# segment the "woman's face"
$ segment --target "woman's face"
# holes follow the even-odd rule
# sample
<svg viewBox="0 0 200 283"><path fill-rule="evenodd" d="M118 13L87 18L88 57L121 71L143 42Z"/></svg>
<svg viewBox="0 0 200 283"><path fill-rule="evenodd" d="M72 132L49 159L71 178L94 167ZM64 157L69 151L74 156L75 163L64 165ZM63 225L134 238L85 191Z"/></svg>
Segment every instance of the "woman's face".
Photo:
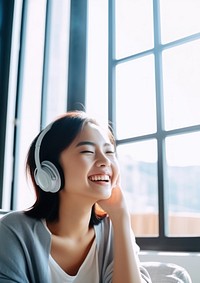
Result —
<svg viewBox="0 0 200 283"><path fill-rule="evenodd" d="M60 162L64 173L65 181L65 185L64 189L67 194L72 194L77 196L90 198L95 202L99 200L109 198L111 194L112 189L115 185L117 181L119 172L114 145L113 147L106 131L99 127L91 123L87 123L69 147L61 153Z"/></svg>

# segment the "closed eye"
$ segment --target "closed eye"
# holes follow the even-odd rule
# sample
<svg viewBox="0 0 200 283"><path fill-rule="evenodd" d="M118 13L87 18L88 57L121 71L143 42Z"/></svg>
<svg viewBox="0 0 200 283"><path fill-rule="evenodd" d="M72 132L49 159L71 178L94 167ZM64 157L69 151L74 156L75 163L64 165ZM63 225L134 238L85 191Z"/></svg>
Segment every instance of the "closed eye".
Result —
<svg viewBox="0 0 200 283"><path fill-rule="evenodd" d="M115 151L106 151L106 154L115 154Z"/></svg>
<svg viewBox="0 0 200 283"><path fill-rule="evenodd" d="M106 148L105 151L106 154L115 154L116 152L115 148L112 146L110 146Z"/></svg>
<svg viewBox="0 0 200 283"><path fill-rule="evenodd" d="M88 150L84 150L79 153L86 153L93 154L95 152Z"/></svg>

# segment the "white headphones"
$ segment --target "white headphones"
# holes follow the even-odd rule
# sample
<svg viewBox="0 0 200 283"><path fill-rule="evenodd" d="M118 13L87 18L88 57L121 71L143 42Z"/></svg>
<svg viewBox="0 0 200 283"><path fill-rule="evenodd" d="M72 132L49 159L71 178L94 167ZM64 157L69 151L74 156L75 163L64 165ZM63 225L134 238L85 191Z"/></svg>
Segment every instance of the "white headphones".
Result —
<svg viewBox="0 0 200 283"><path fill-rule="evenodd" d="M40 149L42 141L47 132L52 128L53 123L51 123L43 130L37 139L35 146L35 158L36 168L34 172L34 176L36 184L44 191L47 192L55 193L59 191L61 186L61 180L60 175L57 168L56 167L52 162L46 160L41 163L40 162Z"/></svg>

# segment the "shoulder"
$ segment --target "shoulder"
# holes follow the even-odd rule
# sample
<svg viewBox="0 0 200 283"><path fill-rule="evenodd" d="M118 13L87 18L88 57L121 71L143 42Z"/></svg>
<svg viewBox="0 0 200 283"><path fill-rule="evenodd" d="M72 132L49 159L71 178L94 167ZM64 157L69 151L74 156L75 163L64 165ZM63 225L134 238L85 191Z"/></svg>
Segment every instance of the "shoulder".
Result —
<svg viewBox="0 0 200 283"><path fill-rule="evenodd" d="M26 215L24 211L11 211L7 213L1 218L0 222L5 222L9 223L14 221L17 220L23 219L26 218Z"/></svg>
<svg viewBox="0 0 200 283"><path fill-rule="evenodd" d="M10 212L1 218L0 223L0 235L4 231L6 231L16 235L20 235L20 237L25 237L36 234L45 234L46 236L49 234L47 230L43 224L41 220L38 220L30 217L26 215L24 211L17 211L13 212Z"/></svg>
<svg viewBox="0 0 200 283"><path fill-rule="evenodd" d="M95 227L96 238L97 244L100 248L100 249L105 245L112 249L113 247L113 237L114 233L112 223L109 217L107 215L100 223L100 224ZM137 254L139 253L140 249L136 242L135 236L132 229L131 230L131 236L133 248Z"/></svg>
<svg viewBox="0 0 200 283"><path fill-rule="evenodd" d="M113 249L113 233L112 224L110 219L107 215L97 226L94 226L96 237L97 248L98 254L98 260L101 282L108 282L106 278L110 278L112 274L113 266L113 256L114 258Z"/></svg>
<svg viewBox="0 0 200 283"><path fill-rule="evenodd" d="M46 264L48 261L48 257L50 250L50 236L42 221L32 218L28 216L23 212L10 212L1 218L0 223L0 237L1 247L5 247L0 249L0 278L6 278L10 283L11 277L13 282L29 282L28 278L30 275L32 279L31 282L38 282L38 274L41 273L41 282L50 282L46 279L48 272L48 265Z"/></svg>
<svg viewBox="0 0 200 283"><path fill-rule="evenodd" d="M104 235L104 236L108 235L112 233L112 224L110 219L107 215L105 218L101 220L101 222L97 225L94 226L97 238L98 237Z"/></svg>
<svg viewBox="0 0 200 283"><path fill-rule="evenodd" d="M3 216L0 221L0 225L7 226L7 227L20 228L22 226L30 225L36 223L36 220L27 216L26 215L23 211L12 211L14 212L10 212Z"/></svg>
<svg viewBox="0 0 200 283"><path fill-rule="evenodd" d="M99 249L100 250L104 249L104 248L109 246L109 248L110 248L112 244L113 234L112 224L110 219L108 216L104 218L98 225L94 226L96 237L97 246Z"/></svg>

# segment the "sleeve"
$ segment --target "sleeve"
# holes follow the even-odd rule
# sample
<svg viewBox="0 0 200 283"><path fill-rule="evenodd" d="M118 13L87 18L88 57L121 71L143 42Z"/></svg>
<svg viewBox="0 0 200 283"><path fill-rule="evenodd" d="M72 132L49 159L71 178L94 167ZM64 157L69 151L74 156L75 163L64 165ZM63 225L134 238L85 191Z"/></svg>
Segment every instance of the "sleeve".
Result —
<svg viewBox="0 0 200 283"><path fill-rule="evenodd" d="M133 230L131 230L132 236L132 238L133 248L136 254L138 262L138 267L139 265L140 272L142 279L142 283L152 283L150 276L148 272L145 268L145 267L142 266L140 261L138 255L140 251L140 248L136 242L135 236L133 232Z"/></svg>
<svg viewBox="0 0 200 283"><path fill-rule="evenodd" d="M100 282L103 283L112 283L113 265L113 233L111 221L110 222L108 218L103 221L103 223L98 227L97 232L97 246L99 243L99 258L100 274L101 274L100 278ZM132 232L132 245L137 257L139 267L142 279L142 283L152 283L151 279L147 271L141 264L139 259L138 254L140 250L139 246L136 243L135 237L133 231Z"/></svg>
<svg viewBox="0 0 200 283"><path fill-rule="evenodd" d="M27 283L29 282L27 276L25 272L26 269L24 260L23 259L24 257L22 245L13 231L1 221L0 224L0 241L1 245L0 252L0 282L3 283Z"/></svg>

